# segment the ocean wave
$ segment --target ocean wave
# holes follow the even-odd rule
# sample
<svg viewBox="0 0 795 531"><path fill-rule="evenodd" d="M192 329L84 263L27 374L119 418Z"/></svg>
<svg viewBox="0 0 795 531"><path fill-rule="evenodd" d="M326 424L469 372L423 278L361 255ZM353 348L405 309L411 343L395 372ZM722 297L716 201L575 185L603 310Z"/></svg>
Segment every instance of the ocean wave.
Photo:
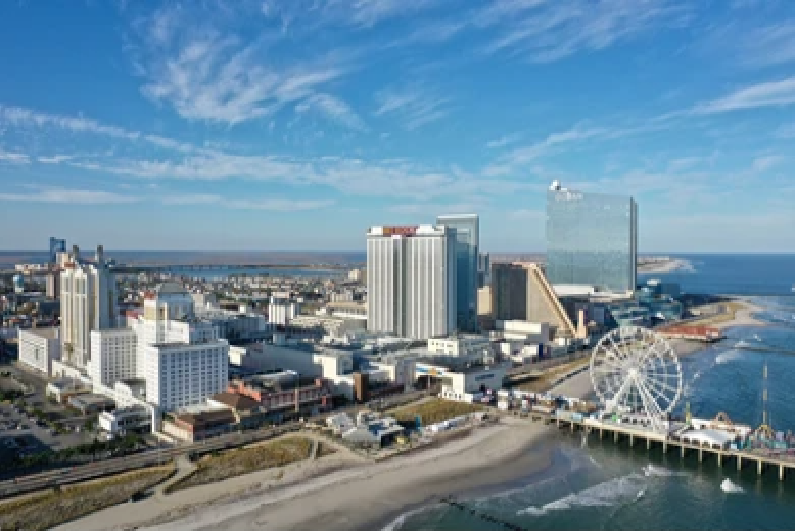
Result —
<svg viewBox="0 0 795 531"><path fill-rule="evenodd" d="M737 350L731 350L722 353L715 357L715 364L722 364L734 361L742 360L743 356L741 352Z"/></svg>
<svg viewBox="0 0 795 531"><path fill-rule="evenodd" d="M583 507L607 507L630 502L636 499L639 491L643 486L643 477L635 472L621 477L612 479L598 484L576 493L572 493L541 507L530 506L517 512L518 515L540 516L553 511L561 511Z"/></svg>
<svg viewBox="0 0 795 531"><path fill-rule="evenodd" d="M685 476L689 475L685 472L675 471L667 469L663 467L659 467L652 464L643 467L644 474L648 477L662 477Z"/></svg>
<svg viewBox="0 0 795 531"><path fill-rule="evenodd" d="M728 478L725 478L720 485L721 490L726 493L733 494L743 493L744 489L739 485L738 485Z"/></svg>
<svg viewBox="0 0 795 531"><path fill-rule="evenodd" d="M431 508L436 506L424 506L407 512L400 515L382 529L382 531L397 531L401 529L405 524L407 519L420 513L426 511Z"/></svg>

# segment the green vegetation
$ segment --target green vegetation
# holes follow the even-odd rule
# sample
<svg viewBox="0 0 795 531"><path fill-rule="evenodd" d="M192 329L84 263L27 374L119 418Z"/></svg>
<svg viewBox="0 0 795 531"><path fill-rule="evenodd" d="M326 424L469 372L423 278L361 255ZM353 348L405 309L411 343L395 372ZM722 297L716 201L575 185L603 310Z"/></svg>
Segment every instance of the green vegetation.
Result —
<svg viewBox="0 0 795 531"><path fill-rule="evenodd" d="M292 436L250 447L238 449L228 450L216 455L207 455L203 457L196 463L197 467L195 472L177 483L170 488L170 492L218 481L248 473L282 466L308 458L311 452L312 442L309 438Z"/></svg>
<svg viewBox="0 0 795 531"><path fill-rule="evenodd" d="M478 411L482 411L484 409L482 405L478 404L450 401L441 399L435 399L419 403L405 406L390 412L399 422L409 422L414 421L417 416L421 418L423 425L433 424L459 416Z"/></svg>
<svg viewBox="0 0 795 531"><path fill-rule="evenodd" d="M4 390L0 389L0 402L7 401L13 401L18 399L24 396L22 392L17 390Z"/></svg>
<svg viewBox="0 0 795 531"><path fill-rule="evenodd" d="M0 470L7 469L47 466L55 464L72 462L79 457L94 457L105 452L109 452L114 456L122 455L132 452L144 444L140 436L132 434L119 439L115 439L108 441L101 441L95 440L89 443L56 451L49 450L0 463Z"/></svg>
<svg viewBox="0 0 795 531"><path fill-rule="evenodd" d="M49 491L0 502L0 529L21 529L34 531L48 529L110 506L125 502L132 496L145 490L169 477L174 471L173 464L128 473L70 486L59 487Z"/></svg>

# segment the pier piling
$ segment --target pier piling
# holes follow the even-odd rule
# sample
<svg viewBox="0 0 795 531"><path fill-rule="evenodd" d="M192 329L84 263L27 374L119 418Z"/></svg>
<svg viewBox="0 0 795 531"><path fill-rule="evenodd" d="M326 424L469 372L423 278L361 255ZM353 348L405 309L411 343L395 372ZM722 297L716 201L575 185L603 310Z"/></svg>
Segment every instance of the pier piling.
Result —
<svg viewBox="0 0 795 531"><path fill-rule="evenodd" d="M737 455L737 469L738 471L742 469L742 457L739 455Z"/></svg>
<svg viewBox="0 0 795 531"><path fill-rule="evenodd" d="M780 481L783 481L785 476L785 469L784 465L779 465L779 477Z"/></svg>
<svg viewBox="0 0 795 531"><path fill-rule="evenodd" d="M698 459L700 463L703 462L703 449L699 449L698 452Z"/></svg>
<svg viewBox="0 0 795 531"><path fill-rule="evenodd" d="M763 462L760 458L758 461L757 459L757 471L758 475L761 475L763 470Z"/></svg>

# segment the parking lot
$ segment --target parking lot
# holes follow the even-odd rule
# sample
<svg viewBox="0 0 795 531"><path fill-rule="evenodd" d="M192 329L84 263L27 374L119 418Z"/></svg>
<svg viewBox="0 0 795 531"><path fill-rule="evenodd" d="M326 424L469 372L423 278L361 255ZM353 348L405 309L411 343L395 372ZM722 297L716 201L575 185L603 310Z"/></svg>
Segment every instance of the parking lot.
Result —
<svg viewBox="0 0 795 531"><path fill-rule="evenodd" d="M22 398L0 404L0 463L17 455L22 456L41 452L47 449L55 451L90 443L97 434L84 430L85 422L94 420L60 404L55 404L46 399L46 389L47 381L43 376L22 369L14 363L1 363L0 368L0 375L10 372L11 376L0 376L0 386L3 390L24 389L28 391ZM62 427L61 433L55 432L54 425ZM39 412L38 418L33 412Z"/></svg>

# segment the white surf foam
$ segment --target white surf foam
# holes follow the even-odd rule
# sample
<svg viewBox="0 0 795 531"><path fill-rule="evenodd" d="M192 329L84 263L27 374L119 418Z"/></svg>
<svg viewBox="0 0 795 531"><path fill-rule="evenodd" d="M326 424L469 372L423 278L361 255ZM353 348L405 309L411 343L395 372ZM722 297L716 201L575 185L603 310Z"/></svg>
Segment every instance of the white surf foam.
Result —
<svg viewBox="0 0 795 531"><path fill-rule="evenodd" d="M729 350L731 351L724 352L718 355L715 359L715 364L722 364L742 359L742 352L735 350Z"/></svg>
<svg viewBox="0 0 795 531"><path fill-rule="evenodd" d="M646 488L642 488L638 493L636 496L635 501L638 501L645 496Z"/></svg>
<svg viewBox="0 0 795 531"><path fill-rule="evenodd" d="M381 530L384 531L396 531L400 530L404 526L407 519L419 513L427 510L434 506L424 506L407 512L400 515Z"/></svg>
<svg viewBox="0 0 795 531"><path fill-rule="evenodd" d="M648 477L668 477L681 476L685 476L688 474L686 472L676 471L670 470L663 467L656 466L652 464L643 467L644 474Z"/></svg>
<svg viewBox="0 0 795 531"><path fill-rule="evenodd" d="M733 494L743 493L744 489L739 485L738 485L728 478L725 478L720 485L721 490L726 493Z"/></svg>
<svg viewBox="0 0 795 531"><path fill-rule="evenodd" d="M607 507L622 503L630 502L637 497L638 489L642 484L642 476L634 473L598 484L576 493L570 494L540 507L532 506L521 510L516 513L522 515L540 516L552 511L560 511L583 507Z"/></svg>

